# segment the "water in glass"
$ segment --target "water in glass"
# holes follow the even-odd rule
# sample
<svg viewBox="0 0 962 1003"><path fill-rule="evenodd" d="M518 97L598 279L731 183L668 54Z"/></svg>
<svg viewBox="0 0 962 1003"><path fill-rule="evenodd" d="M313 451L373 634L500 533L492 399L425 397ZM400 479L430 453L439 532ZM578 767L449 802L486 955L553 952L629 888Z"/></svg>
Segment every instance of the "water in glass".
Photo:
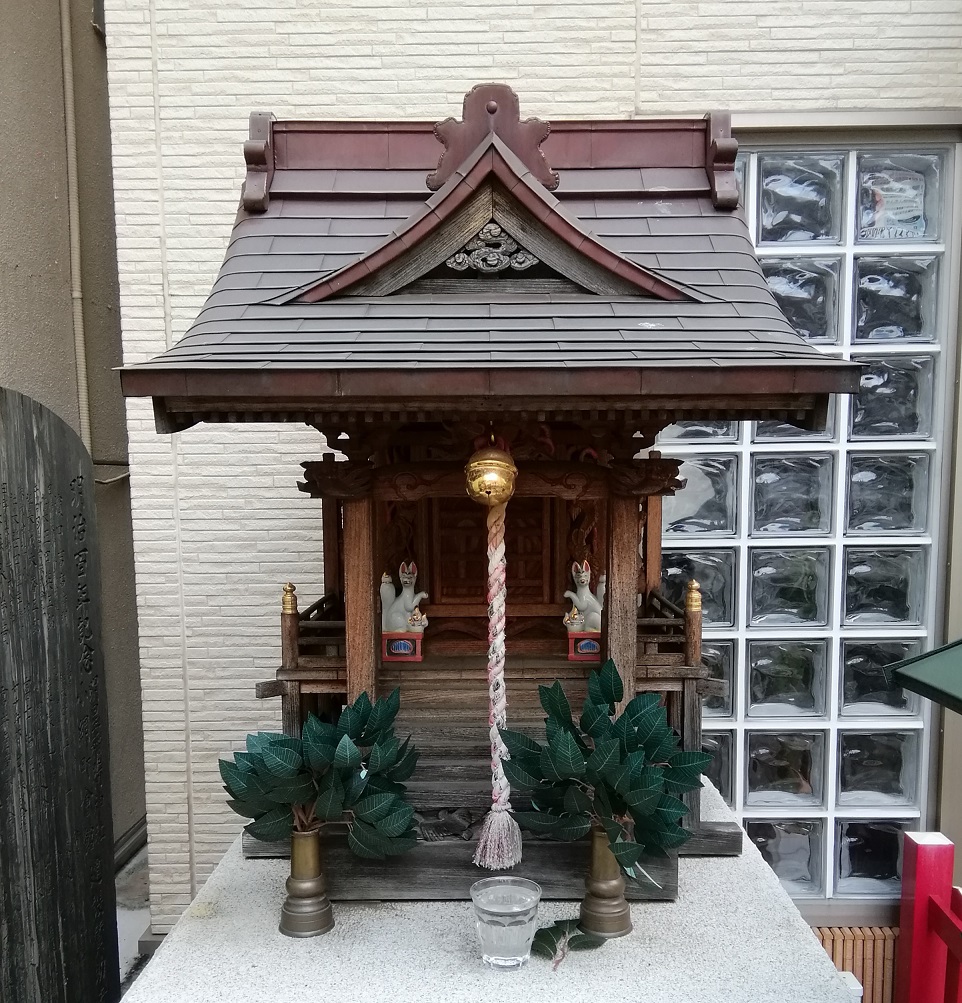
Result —
<svg viewBox="0 0 962 1003"><path fill-rule="evenodd" d="M489 965L501 968L519 968L526 963L530 955L530 948L537 926L537 915L541 889L537 883L520 877L502 876L483 879L473 884L470 890L476 913L476 926L481 944L483 961Z"/></svg>

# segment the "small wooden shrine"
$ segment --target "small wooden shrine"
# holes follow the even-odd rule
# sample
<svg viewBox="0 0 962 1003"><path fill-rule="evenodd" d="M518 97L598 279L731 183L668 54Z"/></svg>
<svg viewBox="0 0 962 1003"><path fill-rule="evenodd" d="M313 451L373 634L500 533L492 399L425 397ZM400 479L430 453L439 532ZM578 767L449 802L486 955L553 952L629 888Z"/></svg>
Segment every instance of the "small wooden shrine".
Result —
<svg viewBox="0 0 962 1003"><path fill-rule="evenodd" d="M282 666L257 692L282 699L284 729L295 734L309 709L323 712L361 693L401 688L402 714L423 753L410 787L427 844L380 897L447 897L431 851L469 870L471 850L441 844L466 843L489 802L485 511L465 494L465 464L475 451L493 443L509 454L518 474L503 524L507 568L506 677L509 725L524 730L540 722L537 686L560 678L576 703L593 659L612 657L628 692L661 691L685 748L701 748L701 697L715 685L701 662L701 597L694 581L683 604L661 593L661 498L679 489L678 463L651 449L658 432L675 421L779 418L806 427L824 420L829 394L855 390L858 367L823 356L794 333L767 288L739 207L728 118L545 122L520 119L518 97L506 86L488 83L467 93L461 119L441 122L283 122L255 113L244 152L249 170L226 259L206 305L184 338L162 357L122 371L125 394L153 396L159 431L177 432L201 422L303 422L319 430L318 456L305 458L300 489L320 501L326 595L300 597L287 585L281 614ZM740 829L700 823L696 797L687 823L697 834L681 852L739 853ZM564 593L591 598L586 616ZM578 870L571 875L572 898L582 894ZM433 877L412 881L412 867ZM674 894L668 872L662 896Z"/></svg>

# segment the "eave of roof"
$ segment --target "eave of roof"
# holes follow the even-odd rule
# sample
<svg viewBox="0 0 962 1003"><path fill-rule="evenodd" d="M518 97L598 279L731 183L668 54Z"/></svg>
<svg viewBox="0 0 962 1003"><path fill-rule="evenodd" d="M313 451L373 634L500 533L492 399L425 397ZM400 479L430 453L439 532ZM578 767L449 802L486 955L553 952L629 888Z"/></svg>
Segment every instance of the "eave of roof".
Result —
<svg viewBox="0 0 962 1003"><path fill-rule="evenodd" d="M792 412L802 422L824 410L828 393L856 390L859 367L824 355L793 333L766 285L742 217L732 210L734 149L725 118L561 124L525 161L493 131L483 137L435 195L425 190L422 169L436 165L439 145L424 123L281 123L255 114L245 152L250 170L227 256L207 302L186 336L164 355L120 372L125 396L151 396L170 429L203 420L265 420L263 415L454 408L486 410L593 406L652 413L749 417ZM561 245L634 284L638 295L536 293L524 285L467 283L463 293L363 295L364 279L398 261L492 179L547 225ZM561 180L553 195L527 169L533 155L546 171L541 152L549 152Z"/></svg>

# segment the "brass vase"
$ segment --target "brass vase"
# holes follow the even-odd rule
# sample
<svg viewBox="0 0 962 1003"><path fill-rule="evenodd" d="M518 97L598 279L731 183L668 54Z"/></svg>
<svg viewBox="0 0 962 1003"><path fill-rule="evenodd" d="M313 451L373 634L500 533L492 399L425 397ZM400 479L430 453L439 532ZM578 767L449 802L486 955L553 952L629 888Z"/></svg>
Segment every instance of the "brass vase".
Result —
<svg viewBox="0 0 962 1003"><path fill-rule="evenodd" d="M326 895L326 884L321 862L320 830L309 832L293 832L291 842L291 873L286 883L287 897L282 907L279 931L286 936L304 938L323 934L333 929L334 921L332 906Z"/></svg>
<svg viewBox="0 0 962 1003"><path fill-rule="evenodd" d="M610 848L605 830L597 825L592 828L590 865L585 881L586 893L581 905L580 926L584 933L606 939L612 939L628 935L632 930L630 908L624 896L625 878L617 861Z"/></svg>

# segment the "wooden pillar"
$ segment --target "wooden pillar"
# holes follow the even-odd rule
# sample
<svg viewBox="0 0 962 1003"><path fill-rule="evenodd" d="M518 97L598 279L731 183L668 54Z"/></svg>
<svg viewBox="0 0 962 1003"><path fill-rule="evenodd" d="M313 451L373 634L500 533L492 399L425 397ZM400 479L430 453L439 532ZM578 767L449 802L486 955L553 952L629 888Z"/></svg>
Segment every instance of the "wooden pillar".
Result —
<svg viewBox="0 0 962 1003"><path fill-rule="evenodd" d="M646 600L651 591L660 589L662 572L661 563L662 541L662 495L649 495L645 500L646 512L644 538L643 590Z"/></svg>
<svg viewBox="0 0 962 1003"><path fill-rule="evenodd" d="M345 499L343 503L343 552L346 631L346 652L347 698L349 702L366 690L373 700L376 695L377 640L375 620L376 611L373 549L374 527L374 503L371 497Z"/></svg>
<svg viewBox="0 0 962 1003"><path fill-rule="evenodd" d="M637 651L637 593L639 546L639 505L637 497L611 494L607 502L606 568L607 580L602 628L604 657L613 659L621 675L624 685L624 703L633 698L635 692Z"/></svg>
<svg viewBox="0 0 962 1003"><path fill-rule="evenodd" d="M324 590L326 594L340 593L342 589L340 551L341 546L340 531L340 507L338 499L325 496L322 501L323 557L324 581Z"/></svg>

